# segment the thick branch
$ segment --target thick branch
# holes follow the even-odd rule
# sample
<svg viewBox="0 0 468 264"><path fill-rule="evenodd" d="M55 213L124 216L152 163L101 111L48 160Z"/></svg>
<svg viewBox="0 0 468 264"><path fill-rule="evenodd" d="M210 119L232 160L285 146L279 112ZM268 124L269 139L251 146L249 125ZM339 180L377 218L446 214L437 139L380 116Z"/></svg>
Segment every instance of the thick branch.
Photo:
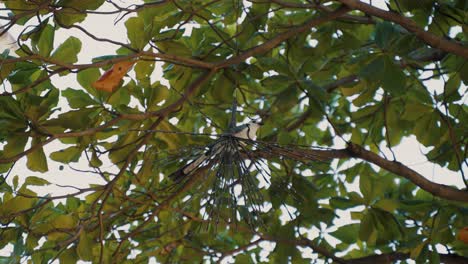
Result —
<svg viewBox="0 0 468 264"><path fill-rule="evenodd" d="M365 264L384 263L382 264L390 263L394 263L400 260L410 259L410 254L406 253L395 252L389 253L376 255L372 255L364 257L346 260L346 264ZM467 263L468 259L462 256L457 255L453 254L440 254L439 252L440 262L448 264L460 264Z"/></svg>
<svg viewBox="0 0 468 264"><path fill-rule="evenodd" d="M321 5L314 3L307 3L309 4L301 3L296 3L279 0L269 0L272 2L280 6L287 8L308 9L316 8L317 9L327 12L332 12L331 8ZM345 14L339 19L346 21L355 22L365 24L375 24L375 22L371 17L357 16ZM252 2L262 3L266 3L269 1L260 2L262 1L250 1Z"/></svg>
<svg viewBox="0 0 468 264"><path fill-rule="evenodd" d="M459 190L450 186L429 181L425 177L408 167L396 161L391 161L381 157L375 153L371 152L356 144L350 143L347 149L330 149L326 150L316 149L296 149L271 146L268 153L264 152L258 153L258 156L266 158L280 155L297 160L306 161L314 160L319 161L324 161L337 158L339 159L355 157L367 161L395 174L403 177L409 180L422 189L438 197L454 201L468 202L468 191Z"/></svg>
<svg viewBox="0 0 468 264"><path fill-rule="evenodd" d="M329 251L325 248L317 245L313 242L307 238L303 238L299 240L296 240L284 239L264 234L257 233L263 240L267 240L272 241L279 243L291 244L299 246L308 247L310 247L315 253L319 254L336 262L337 263L344 264L348 263L343 259L342 258L336 257L334 253Z"/></svg>
<svg viewBox="0 0 468 264"><path fill-rule="evenodd" d="M395 252L383 254L377 254L359 258L347 259L336 257L334 253L329 251L326 249L315 244L311 241L305 238L298 240L287 240L287 241L267 236L260 236L266 240L278 242L294 243L296 245L304 246L309 247L315 252L321 255L334 260L336 263L349 264L372 264L377 263L388 264L397 262L399 260L403 260L410 259L410 254L407 253ZM454 254L443 254L439 253L439 256L442 263L451 264L460 264L467 263L468 259L462 256Z"/></svg>
<svg viewBox="0 0 468 264"><path fill-rule="evenodd" d="M358 145L352 143L347 147L353 157L357 157L372 163L391 172L401 176L409 180L422 189L434 195L435 196L455 201L468 202L468 191L459 190L449 186L432 182L428 180L423 176L410 168L396 161L390 161L381 157L374 153L369 151Z"/></svg>
<svg viewBox="0 0 468 264"><path fill-rule="evenodd" d="M468 49L454 42L432 34L432 33L426 31L418 26L410 19L402 16L396 13L391 12L383 10L357 0L337 0L340 2L347 5L348 7L359 10L369 15L379 17L388 21L391 21L400 25L409 31L413 33L419 38L431 46L435 48L461 56L468 59Z"/></svg>
<svg viewBox="0 0 468 264"><path fill-rule="evenodd" d="M399 260L405 260L410 259L410 254L406 253L396 252L381 254L372 255L364 257L359 258L347 259L336 257L334 253L329 251L325 248L317 245L313 242L308 239L304 238L296 240L286 240L274 237L267 235L257 233L262 239L266 240L275 241L275 242L292 244L300 246L309 247L315 252L327 258L331 259L337 263L348 264L372 264L377 263L388 264L397 262ZM468 259L462 256L454 254L443 254L439 253L439 256L442 263L451 264L460 264L467 263Z"/></svg>
<svg viewBox="0 0 468 264"><path fill-rule="evenodd" d="M247 59L253 56L262 54L269 51L284 41L313 27L335 19L342 16L347 13L349 9L345 7L341 7L336 10L324 16L312 19L300 26L292 28L290 30L280 34L264 43L255 47L250 49L243 53L230 59L223 61L218 64L218 68L224 68L236 64L243 62Z"/></svg>

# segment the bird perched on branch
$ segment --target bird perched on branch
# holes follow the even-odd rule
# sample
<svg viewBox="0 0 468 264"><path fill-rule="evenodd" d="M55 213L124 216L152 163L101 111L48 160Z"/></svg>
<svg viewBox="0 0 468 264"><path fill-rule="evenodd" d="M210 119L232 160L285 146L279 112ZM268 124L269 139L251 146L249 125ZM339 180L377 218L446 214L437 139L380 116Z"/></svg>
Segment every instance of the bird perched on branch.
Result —
<svg viewBox="0 0 468 264"><path fill-rule="evenodd" d="M263 123L257 120L252 120L254 121L238 126L234 127L229 130L213 143L207 146L207 150L197 158L187 164L173 173L169 175L169 178L177 182L184 178L186 176L194 172L202 164L206 162L220 154L222 152L228 150L233 147L229 144L230 140L229 139L235 138L240 139L239 142L241 146L246 144L241 140L255 140L257 131Z"/></svg>
<svg viewBox="0 0 468 264"><path fill-rule="evenodd" d="M235 126L235 111L233 111L233 117L228 130L212 143L205 147L205 151L197 155L184 166L180 168L168 177L177 184L173 186L182 186L195 174L204 166L207 170L203 174L203 183L195 187L194 192L204 202L202 207L205 211L203 218L216 226L218 222L222 219L227 222L242 222L254 227L262 223L260 215L263 202L254 171L258 171L262 165L252 157L251 148L257 146L255 139L258 130L263 123L260 121L252 121L243 125ZM259 173L264 176L261 170Z"/></svg>
<svg viewBox="0 0 468 264"><path fill-rule="evenodd" d="M235 113L236 105L233 104L233 113L229 129L215 140L196 153L192 153L190 160L184 165L168 176L174 183L169 186L177 191L182 190L186 183L192 180L197 180L201 184L190 185L190 195L186 196L192 199L197 198L200 202L200 212L208 227L216 227L221 220L227 223L243 223L254 229L262 225L265 209L263 195L271 184L273 170L269 169L269 162L257 154L266 153L270 156L275 155L282 157L304 158L305 154L291 153L290 149L276 144L256 140L256 134L262 123L258 121L252 121L240 126L235 126ZM303 197L296 189L292 179L275 176L275 187L286 188L293 196L295 200L302 201ZM308 156L307 159L321 162L320 157ZM186 156L185 160L190 159Z"/></svg>

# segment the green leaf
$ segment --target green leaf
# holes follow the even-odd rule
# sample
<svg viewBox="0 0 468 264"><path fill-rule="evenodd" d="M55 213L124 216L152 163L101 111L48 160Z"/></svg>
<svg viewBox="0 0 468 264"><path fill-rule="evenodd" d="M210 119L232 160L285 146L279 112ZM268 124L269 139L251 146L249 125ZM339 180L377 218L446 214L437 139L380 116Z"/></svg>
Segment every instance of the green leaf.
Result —
<svg viewBox="0 0 468 264"><path fill-rule="evenodd" d="M11 97L3 96L4 97L0 97L0 107L2 111L0 111L0 118L4 118L13 119L23 120L25 119L24 115L24 111L21 106L19 102Z"/></svg>
<svg viewBox="0 0 468 264"><path fill-rule="evenodd" d="M34 5L31 5L29 1L23 0L20 0L16 1L2 1L8 9L9 9L15 14L20 14L16 23L20 25L24 25L31 17L33 17L35 12L31 12L28 14L30 12L26 12L29 10L34 9Z"/></svg>
<svg viewBox="0 0 468 264"><path fill-rule="evenodd" d="M69 88L68 88L62 92L62 95L67 98L68 104L73 108L82 108L90 105L94 105L99 104L91 98L88 94L81 90L77 90Z"/></svg>
<svg viewBox="0 0 468 264"><path fill-rule="evenodd" d="M233 98L233 95L235 87L233 83L227 78L222 74L220 74L214 83L214 85L215 89L211 89L211 94L213 98L217 101L221 102L228 103L232 102Z"/></svg>
<svg viewBox="0 0 468 264"><path fill-rule="evenodd" d="M42 146L38 147L41 143L41 142L40 138L35 137L32 141L32 148L36 148L36 149L27 155L27 166L30 170L35 171L44 172L48 171L47 159Z"/></svg>
<svg viewBox="0 0 468 264"><path fill-rule="evenodd" d="M185 45L181 43L173 41L166 41L162 42L158 42L158 48L162 50L164 53L175 54L179 56L183 56L188 57L192 56L192 53L190 49Z"/></svg>
<svg viewBox="0 0 468 264"><path fill-rule="evenodd" d="M102 166L103 163L102 162L97 155L95 151L93 151L92 157L89 163L91 167L97 168L98 167Z"/></svg>
<svg viewBox="0 0 468 264"><path fill-rule="evenodd" d="M388 57L386 57L385 62L385 66L383 71L382 87L389 92L394 96L400 96L406 92L406 76L400 68L400 67L396 65L394 61Z"/></svg>
<svg viewBox="0 0 468 264"><path fill-rule="evenodd" d="M70 214L66 214L68 215L60 215L54 218L52 222L51 220L51 224L54 228L61 229L69 229L73 228L77 225L78 221L78 219Z"/></svg>
<svg viewBox="0 0 468 264"><path fill-rule="evenodd" d="M377 23L375 31L375 41L378 46L383 49L388 49L392 47L394 42L399 36L399 34L395 28L390 22L385 21L383 22Z"/></svg>
<svg viewBox="0 0 468 264"><path fill-rule="evenodd" d="M80 85L90 94L96 97L98 96L98 92L93 88L91 84L97 80L101 75L101 74L98 68L90 68L82 71L79 71L77 75L77 79Z"/></svg>
<svg viewBox="0 0 468 264"><path fill-rule="evenodd" d="M128 55L102 55L104 56L100 56L92 58L92 62L94 63L106 61L122 58ZM108 67L110 68L110 64Z"/></svg>
<svg viewBox="0 0 468 264"><path fill-rule="evenodd" d="M12 136L7 139L8 143L4 148L3 156L7 157L12 157L24 151L24 149L29 137L27 136Z"/></svg>
<svg viewBox="0 0 468 264"><path fill-rule="evenodd" d="M123 89L119 89L116 91L109 97L108 102L110 104L114 106L122 105L126 106L128 105L130 101L130 97L129 93L127 89L121 88Z"/></svg>
<svg viewBox="0 0 468 264"><path fill-rule="evenodd" d="M158 104L162 102L164 100L168 100L169 95L170 97L170 92L168 88L158 82L155 82L149 89L145 89L145 98L147 98L147 105L151 108L149 109L154 110L158 108Z"/></svg>
<svg viewBox="0 0 468 264"><path fill-rule="evenodd" d="M24 84L26 85L31 83L31 76L37 72L39 71L39 69L37 65L32 63L27 63L21 62L23 63L17 63L14 71L8 76L8 80L13 84Z"/></svg>
<svg viewBox="0 0 468 264"><path fill-rule="evenodd" d="M364 216L361 221L359 231L359 238L360 240L369 242L371 244L375 243L376 237L376 231L374 225L374 220L372 214L368 212L364 214Z"/></svg>
<svg viewBox="0 0 468 264"><path fill-rule="evenodd" d="M69 111L59 115L56 119L52 119L42 123L47 126L59 126L64 128L77 129L82 129L91 126L97 117L100 112L98 108L81 108L83 109Z"/></svg>
<svg viewBox="0 0 468 264"><path fill-rule="evenodd" d="M65 249L60 255L59 257L60 263L77 263L78 261L78 256L74 248L68 248L70 249Z"/></svg>
<svg viewBox="0 0 468 264"><path fill-rule="evenodd" d="M93 250L92 252L93 246L93 241L91 235L83 231L82 231L79 237L79 241L77 246L76 249L77 254L81 260L88 261L92 261L93 259Z"/></svg>
<svg viewBox="0 0 468 264"><path fill-rule="evenodd" d="M402 119L410 121L414 121L417 120L424 115L425 115L433 111L434 109L430 106L411 101L407 101L405 105L405 109L401 118Z"/></svg>
<svg viewBox="0 0 468 264"><path fill-rule="evenodd" d="M24 185L29 185L42 186L50 184L47 180L34 176L30 176L28 177L27 177L24 183Z"/></svg>
<svg viewBox="0 0 468 264"><path fill-rule="evenodd" d="M366 65L360 70L359 75L360 76L370 81L375 82L379 81L385 77L385 74L383 70L385 69L385 60L383 56L379 56L375 58L370 62L370 63Z"/></svg>
<svg viewBox="0 0 468 264"><path fill-rule="evenodd" d="M348 224L350 225L345 225L340 227L335 231L331 233L330 234L343 242L348 244L352 244L356 243L356 238L358 237L360 226L359 224Z"/></svg>
<svg viewBox="0 0 468 264"><path fill-rule="evenodd" d="M72 146L65 149L54 152L50 154L50 158L56 161L64 163L77 162L79 159L83 150L82 148L74 146Z"/></svg>
<svg viewBox="0 0 468 264"><path fill-rule="evenodd" d="M355 85L351 87L340 87L340 89L343 95L346 96L351 96L358 93L362 91L363 87L362 82L361 84Z"/></svg>
<svg viewBox="0 0 468 264"><path fill-rule="evenodd" d="M30 208L34 205L35 199L28 198L24 197L15 197L2 204L2 207L0 207L0 216L9 217L9 215L11 215L15 213L21 212Z"/></svg>
<svg viewBox="0 0 468 264"><path fill-rule="evenodd" d="M274 70L282 75L288 76L291 75L291 72L287 63L286 63L282 60L274 58L268 57L260 57L262 58L257 58L257 62L259 67L260 68L265 72L270 70Z"/></svg>
<svg viewBox="0 0 468 264"><path fill-rule="evenodd" d="M133 149L134 151L134 146L133 144L137 138L138 136L138 132L132 131L128 131L128 132L120 136L116 143L115 143L113 148L114 150L109 153L109 157L111 161L115 164L121 163L125 161L126 158ZM134 128L137 129L137 127Z"/></svg>
<svg viewBox="0 0 468 264"><path fill-rule="evenodd" d="M457 101L461 99L461 96L459 90L461 83L460 77L458 73L455 75L451 76L449 80L446 83L444 87L444 93L437 99L445 102L452 102Z"/></svg>
<svg viewBox="0 0 468 264"><path fill-rule="evenodd" d="M138 61L135 66L134 69L135 69L136 79L137 79L139 83L143 83L145 87L146 86L150 86L151 76L154 70L155 64L153 61Z"/></svg>
<svg viewBox="0 0 468 264"><path fill-rule="evenodd" d="M293 255L296 249L295 246L288 243L276 243L276 245L274 250L275 256L274 254L274 258L272 261L275 263L287 263L287 260L289 256ZM291 225L284 225L286 226L281 226L275 233L274 231L275 236L279 237L287 241L289 239L293 239L294 237L294 231L292 227L294 227Z"/></svg>
<svg viewBox="0 0 468 264"><path fill-rule="evenodd" d="M381 83L382 87L393 95L396 96L400 96L406 92L406 76L396 63L392 60L390 56L379 56L371 61L370 63L363 67L359 73L360 76L374 83Z"/></svg>
<svg viewBox="0 0 468 264"><path fill-rule="evenodd" d="M344 210L345 209L351 208L356 206L361 205L361 204L349 199L338 197L334 197L330 199L330 205L335 208L338 209Z"/></svg>
<svg viewBox="0 0 468 264"><path fill-rule="evenodd" d="M448 209L440 209L438 214L437 214L432 218L433 222L432 235L431 239L434 244L438 242L442 244L447 244L452 242L455 238L453 234L453 229L450 227L453 227L450 222L451 218L455 212Z"/></svg>
<svg viewBox="0 0 468 264"><path fill-rule="evenodd" d="M427 240L422 243L421 243L411 250L410 255L411 259L417 259L420 255L422 253L423 249L427 247L428 243L428 240Z"/></svg>
<svg viewBox="0 0 468 264"><path fill-rule="evenodd" d="M296 139L291 135L292 134L287 132L281 131L282 132L278 133L278 143L286 145L291 143Z"/></svg>
<svg viewBox="0 0 468 264"><path fill-rule="evenodd" d="M374 204L375 207L391 213L395 211L399 206L399 202L395 200L391 199L381 199Z"/></svg>
<svg viewBox="0 0 468 264"><path fill-rule="evenodd" d="M294 81L295 80L291 80L289 77L282 75L276 75L268 77L261 81L261 83L265 88L265 90L274 93L278 93L283 91L289 87Z"/></svg>
<svg viewBox="0 0 468 264"><path fill-rule="evenodd" d="M367 174L361 174L359 180L359 184L360 190L363 195L366 202L368 204L371 202L374 197L373 196L373 181L372 176L366 173Z"/></svg>
<svg viewBox="0 0 468 264"><path fill-rule="evenodd" d="M41 56L48 57L53 49L54 45L54 38L55 32L54 27L48 24L45 27L41 32L37 45L38 45L39 53Z"/></svg>
<svg viewBox="0 0 468 264"><path fill-rule="evenodd" d="M69 27L76 23L78 23L84 21L87 15L86 13L80 13L79 11L72 9L67 9L58 10L55 14L54 18L62 25L66 27Z"/></svg>
<svg viewBox="0 0 468 264"><path fill-rule="evenodd" d="M125 23L125 25L127 29L127 36L130 41L132 47L133 47L140 50L144 48L144 47L148 42L150 38L145 26L144 23L143 19L140 17L130 17Z"/></svg>
<svg viewBox="0 0 468 264"><path fill-rule="evenodd" d="M71 36L73 37L70 37L57 48L52 55L52 59L65 63L74 63L78 61L78 57L77 56L81 49L81 42L78 38Z"/></svg>
<svg viewBox="0 0 468 264"><path fill-rule="evenodd" d="M241 255L236 255L235 260L235 262L233 263L240 264L244 264L255 263L252 260L251 256L250 256L247 254L239 254Z"/></svg>
<svg viewBox="0 0 468 264"><path fill-rule="evenodd" d="M433 1L431 0L421 0L417 2L416 2L412 0L399 0L401 7L405 8L406 10L413 11L416 9L426 9L431 7L433 3Z"/></svg>
<svg viewBox="0 0 468 264"><path fill-rule="evenodd" d="M63 6L77 8L75 9L82 10L94 10L98 8L103 4L105 0L61 0L61 3Z"/></svg>

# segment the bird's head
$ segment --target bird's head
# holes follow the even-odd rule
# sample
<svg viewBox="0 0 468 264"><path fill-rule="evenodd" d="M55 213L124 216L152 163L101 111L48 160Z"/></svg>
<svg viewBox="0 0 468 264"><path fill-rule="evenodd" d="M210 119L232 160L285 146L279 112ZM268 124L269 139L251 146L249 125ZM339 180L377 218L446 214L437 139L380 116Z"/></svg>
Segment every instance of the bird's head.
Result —
<svg viewBox="0 0 468 264"><path fill-rule="evenodd" d="M253 120L246 124L248 126L249 130L248 138L253 139L256 137L256 133L259 128L263 125L263 122L260 120Z"/></svg>
<svg viewBox="0 0 468 264"><path fill-rule="evenodd" d="M257 120L252 120L246 124L251 128L251 129L255 127L258 128L263 125L263 122L259 119Z"/></svg>

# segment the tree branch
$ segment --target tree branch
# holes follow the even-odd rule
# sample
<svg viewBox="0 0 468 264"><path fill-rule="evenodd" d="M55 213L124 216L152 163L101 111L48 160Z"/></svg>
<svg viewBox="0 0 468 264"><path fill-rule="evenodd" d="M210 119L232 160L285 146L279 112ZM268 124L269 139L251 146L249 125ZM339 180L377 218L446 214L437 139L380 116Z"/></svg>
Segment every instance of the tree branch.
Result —
<svg viewBox="0 0 468 264"><path fill-rule="evenodd" d="M352 157L357 157L372 163L391 172L401 176L409 180L422 189L436 196L450 200L464 202L468 202L468 191L459 190L449 186L432 182L428 180L423 176L410 168L396 161L390 161L381 157L374 153L369 151L358 145L351 143L347 148Z"/></svg>
<svg viewBox="0 0 468 264"><path fill-rule="evenodd" d="M238 56L236 56L218 63L217 68L224 68L236 64L240 63L244 61L250 57L257 55L262 54L272 49L277 46L284 41L313 27L335 19L342 16L347 13L349 9L345 7L341 7L336 10L324 16L312 19L300 26L292 28L288 31L282 33L262 44L252 48L243 53Z"/></svg>
<svg viewBox="0 0 468 264"><path fill-rule="evenodd" d="M306 238L291 240L286 240L278 238L268 235L257 233L262 239L282 243L286 243L293 244L299 246L310 247L314 252L319 254L327 258L331 259L337 263L344 264L371 264L378 263L387 264L394 263L399 260L403 260L410 259L410 253L394 252L390 253L378 254L357 258L347 259L336 257L334 253L329 251L325 248L315 244L314 242ZM454 254L446 254L438 253L442 263L451 264L462 264L467 263L468 259L462 256Z"/></svg>
<svg viewBox="0 0 468 264"><path fill-rule="evenodd" d="M411 19L404 17L396 13L391 12L383 10L357 0L337 0L346 5L352 9L356 9L370 15L382 18L400 25L409 31L413 33L419 38L431 46L435 48L461 56L468 59L468 49L454 42L432 34L432 33L425 31L414 23Z"/></svg>
<svg viewBox="0 0 468 264"><path fill-rule="evenodd" d="M364 257L346 260L346 264L364 264L385 263L394 263L399 260L403 260L410 259L410 253L392 252L393 253L388 253L376 255L372 255ZM468 259L462 256L454 254L443 254L439 253L440 261L447 264L460 264L467 263Z"/></svg>
<svg viewBox="0 0 468 264"><path fill-rule="evenodd" d="M333 82L323 86L323 89L327 91L329 93L333 92L334 90L343 85L346 85L351 83L358 82L359 80L358 76L353 74L354 75L350 75L337 80Z"/></svg>
<svg viewBox="0 0 468 264"><path fill-rule="evenodd" d="M298 239L294 240L288 239L283 239L264 234L257 233L263 240L274 241L272 242L281 243L292 244L298 246L308 247L312 249L315 253L319 254L336 262L337 263L344 264L348 263L343 259L335 256L335 254L327 250L327 249L317 245L312 241L306 238Z"/></svg>
<svg viewBox="0 0 468 264"><path fill-rule="evenodd" d="M268 149L272 151L259 151L257 156L265 158L281 155L287 157L297 160L308 161L312 160L319 161L324 161L336 158L341 159L355 157L372 163L386 170L403 177L409 180L422 189L438 197L453 201L468 202L468 191L461 190L442 184L435 183L428 180L422 175L397 161L391 161L381 157L375 153L371 152L356 144L350 143L347 149L294 149L272 146Z"/></svg>
<svg viewBox="0 0 468 264"><path fill-rule="evenodd" d="M296 3L279 0L261 1L254 1L250 0L249 2L256 3L267 3L272 2L282 7L296 9L310 9L314 8L327 12L332 12L331 8L330 8L326 6L314 3L304 4L306 3ZM340 20L360 23L363 24L375 24L375 21L370 17L361 16L357 16L346 14L340 18Z"/></svg>

